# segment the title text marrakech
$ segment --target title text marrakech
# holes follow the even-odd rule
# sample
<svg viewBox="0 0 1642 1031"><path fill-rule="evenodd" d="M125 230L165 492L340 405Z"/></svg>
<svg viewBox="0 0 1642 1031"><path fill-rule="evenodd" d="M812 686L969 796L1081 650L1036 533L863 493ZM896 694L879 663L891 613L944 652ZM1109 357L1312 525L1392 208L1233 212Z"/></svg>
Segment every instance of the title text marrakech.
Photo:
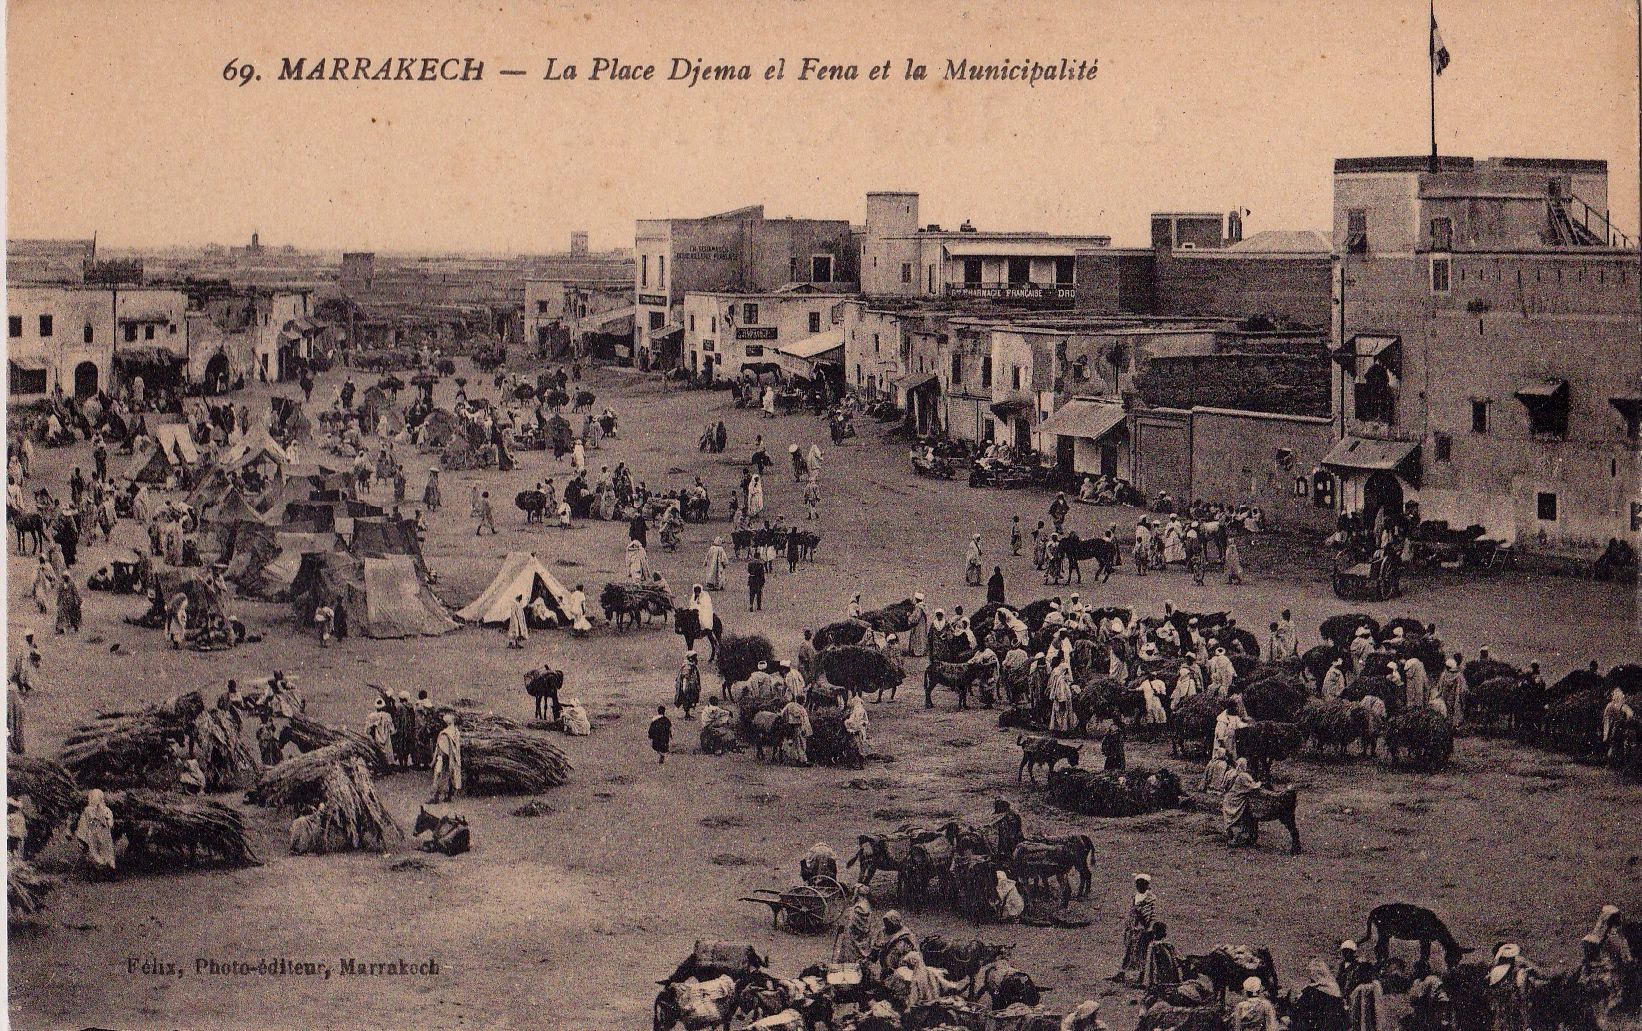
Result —
<svg viewBox="0 0 1642 1031"><path fill-rule="evenodd" d="M783 57L756 73L750 64L712 64L700 59L673 57L666 66L600 56L587 63L585 77L577 64L549 57L542 80L558 82L675 82L691 87L703 82L785 81L813 82L882 81L897 77L910 82L930 79L930 66L907 57L903 62L887 60L875 64L829 63L811 56L793 60L791 69ZM279 81L482 82L485 62L473 57L394 57L383 59L363 57L280 58ZM988 81L1017 82L1034 88L1039 83L1095 80L1098 60L1061 58L1046 61L1005 59L982 62L948 58L937 67L941 81ZM657 75L664 66L666 75Z"/></svg>

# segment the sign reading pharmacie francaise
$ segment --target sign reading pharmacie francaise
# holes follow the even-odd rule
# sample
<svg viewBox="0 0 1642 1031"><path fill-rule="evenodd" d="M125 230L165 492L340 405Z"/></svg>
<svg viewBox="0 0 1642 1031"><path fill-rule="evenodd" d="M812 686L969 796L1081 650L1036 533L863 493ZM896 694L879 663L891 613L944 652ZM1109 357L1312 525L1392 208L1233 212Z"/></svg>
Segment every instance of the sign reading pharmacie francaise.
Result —
<svg viewBox="0 0 1642 1031"><path fill-rule="evenodd" d="M738 327L735 332L736 339L744 341L751 340L776 340L778 335L778 327L763 327L754 326L750 327Z"/></svg>
<svg viewBox="0 0 1642 1031"><path fill-rule="evenodd" d="M642 304L660 306L666 306L668 303L667 297L663 295L649 294L642 293L638 295L638 303Z"/></svg>

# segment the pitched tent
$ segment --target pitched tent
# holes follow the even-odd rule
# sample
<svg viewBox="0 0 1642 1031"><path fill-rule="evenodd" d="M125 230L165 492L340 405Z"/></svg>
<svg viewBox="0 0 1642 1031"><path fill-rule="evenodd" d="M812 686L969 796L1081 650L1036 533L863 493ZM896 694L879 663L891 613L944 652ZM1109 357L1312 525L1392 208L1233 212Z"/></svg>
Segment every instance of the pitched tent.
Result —
<svg viewBox="0 0 1642 1031"><path fill-rule="evenodd" d="M156 447L145 452L139 451L126 475L126 479L135 482L158 485L166 482L172 471L174 463L162 450Z"/></svg>
<svg viewBox="0 0 1642 1031"><path fill-rule="evenodd" d="M457 626L438 599L417 576L412 557L403 555L359 560L343 552L321 553L305 553L289 593L301 626L312 627L313 613L320 604L328 601L336 611L338 636L358 635L375 638L391 638L440 635L452 631Z"/></svg>
<svg viewBox="0 0 1642 1031"><path fill-rule="evenodd" d="M244 439L227 449L219 461L225 467L237 470L264 462L283 467L290 464L289 454L272 437L266 427L258 426L250 431Z"/></svg>
<svg viewBox="0 0 1642 1031"><path fill-rule="evenodd" d="M229 493L219 502L203 510L200 521L206 532L201 537L207 537L220 555L230 555L242 525L254 525L262 523L262 518L237 488L231 488Z"/></svg>
<svg viewBox="0 0 1642 1031"><path fill-rule="evenodd" d="M337 633L341 638L360 631L360 623L365 614L363 573L359 562L345 552L311 553L302 554L298 572L288 592L300 629L307 630L313 626L313 614L320 604L327 603L335 609Z"/></svg>
<svg viewBox="0 0 1642 1031"><path fill-rule="evenodd" d="M362 631L367 637L380 638L442 635L458 628L444 606L418 575L412 555L393 555L380 558L362 559L365 590L365 610Z"/></svg>
<svg viewBox="0 0 1642 1031"><path fill-rule="evenodd" d="M314 533L275 531L269 539L260 539L249 549L236 549L235 559L229 563L228 578L237 584L242 596L266 600L279 600L290 597L305 557L312 554L341 553L335 533Z"/></svg>
<svg viewBox="0 0 1642 1031"><path fill-rule="evenodd" d="M504 623L508 620L513 599L523 594L527 606L537 597L543 597L547 605L563 620L569 600L569 592L534 554L523 552L511 552L505 558L501 567L491 582L474 601L457 613L457 617L465 622L491 624Z"/></svg>
<svg viewBox="0 0 1642 1031"><path fill-rule="evenodd" d="M396 555L412 556L419 577L426 582L429 575L413 520L369 517L362 517L354 519L349 549L358 558L375 558Z"/></svg>
<svg viewBox="0 0 1642 1031"><path fill-rule="evenodd" d="M261 521L262 517L238 489L233 487L215 507L209 510L207 521L217 523L232 524L244 521Z"/></svg>
<svg viewBox="0 0 1642 1031"><path fill-rule="evenodd" d="M167 454L169 460L175 462L180 459L182 464L192 465L198 462L199 455L187 425L178 423L159 424L151 429L151 433L158 446Z"/></svg>
<svg viewBox="0 0 1642 1031"><path fill-rule="evenodd" d="M187 497L186 503L197 512L202 512L221 503L235 489L232 480L227 471L219 465L211 468Z"/></svg>
<svg viewBox="0 0 1642 1031"><path fill-rule="evenodd" d="M229 582L239 586L243 578L254 572L273 558L278 552L275 529L259 520L254 522L243 522L235 524L222 554L222 560L227 566L224 575Z"/></svg>

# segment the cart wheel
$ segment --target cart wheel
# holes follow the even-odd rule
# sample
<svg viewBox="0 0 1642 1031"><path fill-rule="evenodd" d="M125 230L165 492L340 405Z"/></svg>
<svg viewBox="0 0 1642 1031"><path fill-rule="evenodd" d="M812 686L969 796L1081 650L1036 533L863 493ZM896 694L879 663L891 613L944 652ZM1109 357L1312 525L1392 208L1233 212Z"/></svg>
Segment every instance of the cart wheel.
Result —
<svg viewBox="0 0 1642 1031"><path fill-rule="evenodd" d="M843 884L835 878L824 874L813 877L809 884L823 894L835 894L842 897L845 890Z"/></svg>
<svg viewBox="0 0 1642 1031"><path fill-rule="evenodd" d="M799 909L788 911L787 924L788 929L796 933L808 935L818 934L826 929L826 922L821 914L807 910Z"/></svg>

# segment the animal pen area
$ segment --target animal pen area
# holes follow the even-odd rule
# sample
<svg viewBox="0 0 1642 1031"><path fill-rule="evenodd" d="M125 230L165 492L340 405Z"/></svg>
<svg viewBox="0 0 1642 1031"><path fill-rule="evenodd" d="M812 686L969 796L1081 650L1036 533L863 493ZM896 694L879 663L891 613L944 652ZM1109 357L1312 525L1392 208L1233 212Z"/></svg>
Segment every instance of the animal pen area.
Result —
<svg viewBox="0 0 1642 1031"><path fill-rule="evenodd" d="M684 645L666 618L617 630L601 618L585 636L542 629L511 650L489 598L481 620L442 625L532 552L553 579L524 577L552 599L581 583L593 610L605 584L627 580L625 523L592 519L528 521L508 500L570 470L549 451L519 451L515 468L446 469L443 509L428 515L420 550L430 583L404 558L365 558L364 587L401 572L383 591L419 620L436 604L439 635L345 636L324 649L287 600L235 599L245 640L223 651L172 650L163 632L128 623L147 607L144 597L86 591L80 632L57 636L29 593L36 559L11 551L7 597L12 655L32 627L43 658L26 704L28 756L54 758L96 714L162 705L199 719L179 696L199 690L207 707L234 677L244 686L285 670L340 772L282 780L274 797L343 799L360 808L366 840L330 854L291 854L291 809L246 799L251 783L214 783L191 817L206 822L231 854L190 867L167 857L97 881L76 873L69 827L42 843L35 867L57 879L42 908L12 925L10 1018L15 1027L169 1027L161 1014L185 1012L196 1026L641 1028L655 1021L658 983L703 939L746 941L783 976L832 958L832 932L795 933L838 918L858 873L845 865L862 836L989 821L995 800L1009 801L1033 837L1088 837L1089 888L1045 921L976 924L954 906L902 897L894 876L879 873L869 888L875 917L898 908L915 934L1009 945L1008 960L1042 987L1045 1014L1094 998L1112 1031L1140 1023L1142 992L1116 982L1135 871L1151 873L1159 917L1182 955L1244 945L1269 950L1283 992L1301 987L1313 957L1333 963L1341 939L1363 939L1369 912L1383 903L1410 902L1438 913L1477 963L1511 941L1546 972L1571 970L1602 905L1642 917L1642 786L1612 768L1499 731L1462 733L1439 769L1306 748L1275 758L1273 779L1296 788L1301 852L1269 824L1255 847L1230 849L1218 831L1219 795L1202 792L1204 755L1176 756L1168 734L1130 733L1127 765L1178 782L1179 800L1119 816L1076 811L1090 792L1016 780L1027 728L999 727L1000 707L955 708L953 691L937 687L924 707L924 659L907 657L897 693L867 704L870 746L861 764L799 766L697 751L699 726L670 705ZM595 368L579 383L620 415L620 431L586 453L590 469L622 462L654 491L686 487L699 476L713 497L709 521L686 523L676 552L652 545L648 561L684 605L713 537L731 538L728 504L759 433L777 464L763 477L767 511L820 534L814 562L773 562L760 611L748 612L744 560L730 559L727 587L712 599L727 635L766 637L776 658L792 659L806 630L845 620L852 593L873 609L923 592L931 609L982 608L983 588L965 584L964 547L980 533L985 567L1000 566L1013 605L1078 592L1086 606L1232 614L1264 644L1266 624L1291 609L1302 652L1320 644L1319 624L1346 611L1436 624L1445 648L1525 667L1536 660L1550 682L1595 660L1602 670L1642 657L1633 587L1505 570L1481 577L1419 580L1391 601L1340 601L1330 588L1327 558L1275 532L1246 540L1243 585L1211 575L1201 585L1177 568L1138 578L1128 561L1108 582L1045 586L1027 547L1009 553L1010 516L1031 530L1054 496L1038 490L982 491L908 471L905 440L865 417L858 436L834 447L824 419L733 408L727 393L681 389L627 370ZM564 672L563 698L577 698L592 718L588 737L551 736L556 776L521 796L468 792L440 809L466 817L473 849L456 857L417 851L409 839L429 792L427 772L378 769L356 743L380 686L472 713L474 742L532 732L533 704L521 678L544 663ZM788 444L822 447L820 523L806 522L803 489L786 467ZM73 572L80 577L147 545L141 526L121 519L110 543L85 543ZM92 465L86 442L40 449L31 484L60 489L72 467ZM799 858L820 841L841 857L837 890L797 892ZM1074 507L1069 521L1084 535L1133 532L1137 509ZM157 819L148 786L125 783L110 790L115 822ZM672 755L659 764L644 729L662 703L673 721ZM324 965L328 977L225 972L276 959ZM467 500L475 484L495 500L497 533L476 534ZM409 452L409 512L438 456ZM1065 736L1082 770L1100 770L1101 741ZM722 419L729 433L725 454L698 451L699 430ZM491 379L457 359L470 397L496 397ZM743 900L773 894L806 911L794 921ZM1406 999L1387 983L1385 1028L1409 1012ZM285 386L254 386L238 395L257 411ZM402 960L416 972L357 976L345 971ZM703 697L723 690L701 642ZM434 404L449 408L457 385L447 375L432 386ZM329 398L348 370L322 374L315 398ZM361 499L390 508L386 484ZM1399 941L1393 954L1411 965L1418 949Z"/></svg>

